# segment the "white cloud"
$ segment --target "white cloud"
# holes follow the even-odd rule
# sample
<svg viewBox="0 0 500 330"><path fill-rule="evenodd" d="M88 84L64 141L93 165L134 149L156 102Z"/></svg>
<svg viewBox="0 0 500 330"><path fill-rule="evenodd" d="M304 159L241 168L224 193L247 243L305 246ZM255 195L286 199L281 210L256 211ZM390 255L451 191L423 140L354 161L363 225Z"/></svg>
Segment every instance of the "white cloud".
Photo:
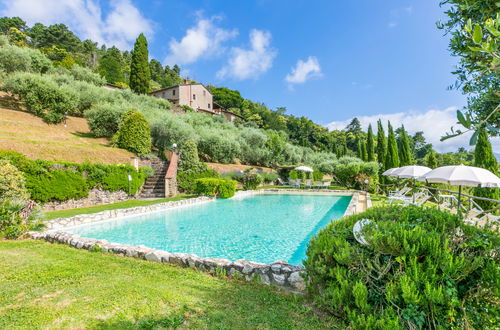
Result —
<svg viewBox="0 0 500 330"><path fill-rule="evenodd" d="M399 127L403 124L406 130L413 134L418 131L423 131L427 141L432 144L437 151L442 152L454 152L460 147L465 147L467 150L472 148L469 144L471 133L464 134L464 135L446 140L441 143L440 139L445 133L450 131L451 126L458 128L456 116L456 111L457 107L450 107L443 110L437 109L433 109L422 112L416 111L401 112L397 113L366 116L361 116L357 117L365 131L371 122L376 134L376 128L377 120L381 119L386 130L387 121L390 121L392 126L395 128ZM343 129L348 125L350 120L332 122L326 125L330 130ZM500 138L496 138L491 140L493 151L499 154L500 150Z"/></svg>
<svg viewBox="0 0 500 330"><path fill-rule="evenodd" d="M286 75L285 80L290 83L303 83L313 77L321 76L321 69L317 58L313 56L309 56L307 60L305 61L299 59L295 66L290 73Z"/></svg>
<svg viewBox="0 0 500 330"><path fill-rule="evenodd" d="M241 80L251 78L255 78L269 70L272 66L273 60L278 52L270 46L271 37L271 33L267 31L257 30L255 29L250 31L250 49L246 49L235 47L231 50L231 55L226 65L222 69L217 72L217 77L221 79L229 76Z"/></svg>
<svg viewBox="0 0 500 330"><path fill-rule="evenodd" d="M390 11L390 15L391 19L388 24L388 28L394 28L398 26L399 22L401 19L405 20L403 16L408 16L412 15L413 11L413 7L412 6L408 6L408 7L394 9Z"/></svg>
<svg viewBox="0 0 500 330"><path fill-rule="evenodd" d="M214 52L219 51L223 42L234 37L238 34L237 30L226 30L218 27L213 23L218 17L213 17L209 19L200 18L195 26L187 30L185 36L179 41L172 39L169 44L170 53L165 60L166 64L187 64L192 63L204 56L212 55Z"/></svg>
<svg viewBox="0 0 500 330"><path fill-rule="evenodd" d="M104 43L110 46L114 45L122 49L130 48L131 44L139 34L143 33L150 37L153 33L152 22L144 17L138 9L128 0L120 0L110 1L110 11L105 17L98 1L90 0L1 0L4 6L1 14L7 16L19 16L31 25L38 22L48 25L62 23L66 25L82 39L91 39L100 43Z"/></svg>

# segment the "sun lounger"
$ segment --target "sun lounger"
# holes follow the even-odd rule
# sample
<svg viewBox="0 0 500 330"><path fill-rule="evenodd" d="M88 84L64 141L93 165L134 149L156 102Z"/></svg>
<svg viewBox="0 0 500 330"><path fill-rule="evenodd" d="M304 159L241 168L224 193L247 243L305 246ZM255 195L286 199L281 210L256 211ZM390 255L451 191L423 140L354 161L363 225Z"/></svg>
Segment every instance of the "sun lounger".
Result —
<svg viewBox="0 0 500 330"><path fill-rule="evenodd" d="M278 178L277 180L279 184L280 185L284 185L282 186L289 185L291 184L288 182L283 181L281 178Z"/></svg>

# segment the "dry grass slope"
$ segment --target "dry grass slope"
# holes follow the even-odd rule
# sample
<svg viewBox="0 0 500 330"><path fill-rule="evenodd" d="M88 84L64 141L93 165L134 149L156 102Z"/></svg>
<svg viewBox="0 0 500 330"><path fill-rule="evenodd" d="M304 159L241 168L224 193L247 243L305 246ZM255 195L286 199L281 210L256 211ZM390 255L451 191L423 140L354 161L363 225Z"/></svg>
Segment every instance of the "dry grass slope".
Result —
<svg viewBox="0 0 500 330"><path fill-rule="evenodd" d="M80 163L87 162L110 164L116 164L129 163L135 155L125 150L111 147L109 140L102 138L92 138L85 118L69 117L66 124L50 125L45 123L39 118L27 112L14 100L4 93L0 93L0 150L9 150L22 153L29 158L59 161L67 161Z"/></svg>

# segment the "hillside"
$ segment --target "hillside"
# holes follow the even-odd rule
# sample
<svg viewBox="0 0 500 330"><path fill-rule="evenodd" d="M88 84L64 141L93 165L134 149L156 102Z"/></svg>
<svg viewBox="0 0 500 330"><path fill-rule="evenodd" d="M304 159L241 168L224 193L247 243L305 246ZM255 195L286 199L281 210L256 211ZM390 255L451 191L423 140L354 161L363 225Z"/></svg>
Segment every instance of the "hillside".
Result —
<svg viewBox="0 0 500 330"><path fill-rule="evenodd" d="M57 161L66 161L82 163L87 161L97 163L111 164L128 163L134 155L126 150L111 147L109 140L102 138L92 138L85 118L68 117L65 128L64 123L56 125L50 125L43 122L41 118L35 116L23 110L21 106L10 98L4 93L0 91L0 149L19 152L33 159L41 159Z"/></svg>

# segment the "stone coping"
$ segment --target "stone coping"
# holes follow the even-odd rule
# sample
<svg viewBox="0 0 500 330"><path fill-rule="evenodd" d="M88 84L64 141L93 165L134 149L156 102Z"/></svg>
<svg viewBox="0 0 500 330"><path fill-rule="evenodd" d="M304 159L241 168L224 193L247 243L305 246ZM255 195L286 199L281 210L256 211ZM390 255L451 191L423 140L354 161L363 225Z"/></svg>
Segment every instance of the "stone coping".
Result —
<svg viewBox="0 0 500 330"><path fill-rule="evenodd" d="M28 236L34 239L39 239L54 243L67 244L79 249L93 250L97 249L124 256L144 259L150 261L175 264L184 267L193 268L213 274L228 276L249 281L256 280L295 293L302 293L305 289L305 282L302 276L305 269L300 266L294 266L283 261L279 261L269 264L257 263L244 260L232 261L227 259L209 258L202 258L195 255L182 253L171 253L161 250L153 249L142 245L136 246L114 243L103 240L82 237L78 235L64 231L63 229L90 223L108 221L113 219L160 211L168 209L188 206L212 201L216 198L200 197L145 206L105 211L91 214L83 214L68 218L60 218L45 222L48 229L44 232L29 232ZM353 196L343 216L355 213L360 191L312 189L305 190L299 189L263 189L248 191L238 191L233 198L243 198L259 194L312 194Z"/></svg>
<svg viewBox="0 0 500 330"><path fill-rule="evenodd" d="M112 210L108 210L96 213L82 214L67 218L59 218L44 222L45 225L49 231L54 230L59 230L64 228L77 226L91 223L111 220L117 218L125 217L162 211L168 209L188 206L207 202L215 200L214 198L202 196L200 197L187 199L176 201L172 201L150 205Z"/></svg>

